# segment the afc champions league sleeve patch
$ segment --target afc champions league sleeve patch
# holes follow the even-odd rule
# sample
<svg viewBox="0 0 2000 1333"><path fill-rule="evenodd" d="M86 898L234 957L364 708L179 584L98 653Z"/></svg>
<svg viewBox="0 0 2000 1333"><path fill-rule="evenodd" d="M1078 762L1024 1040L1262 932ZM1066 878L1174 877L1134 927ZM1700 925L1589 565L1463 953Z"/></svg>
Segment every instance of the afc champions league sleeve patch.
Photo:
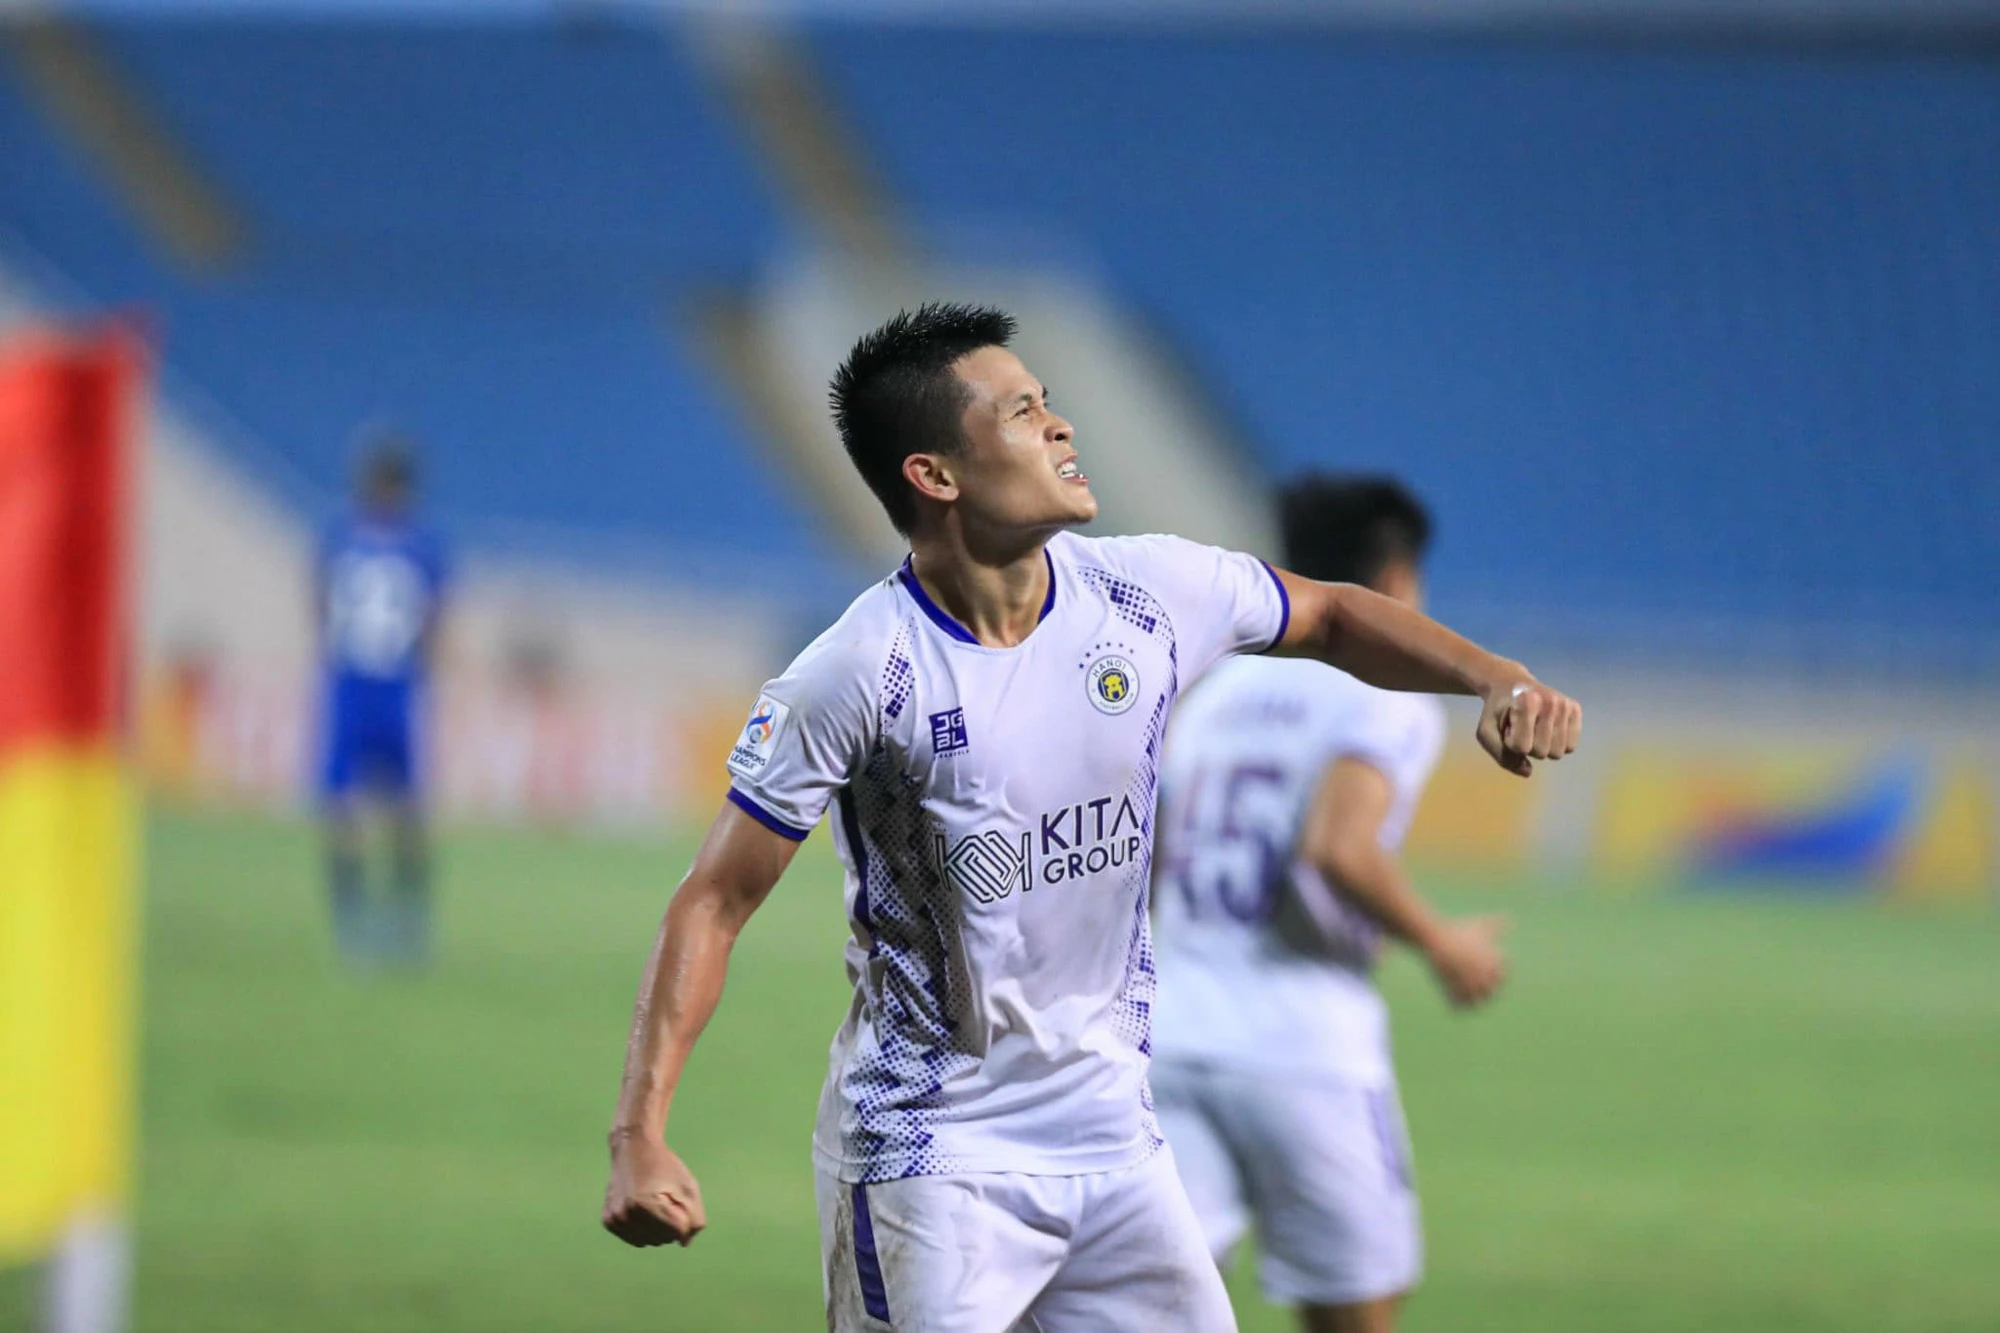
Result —
<svg viewBox="0 0 2000 1333"><path fill-rule="evenodd" d="M727 761L728 768L746 777L754 776L767 766L790 714L789 706L769 696L760 696Z"/></svg>
<svg viewBox="0 0 2000 1333"><path fill-rule="evenodd" d="M1107 715L1117 715L1126 712L1137 702L1140 692L1140 682L1136 669L1128 658L1114 654L1104 654L1091 661L1086 672L1087 697L1094 708Z"/></svg>

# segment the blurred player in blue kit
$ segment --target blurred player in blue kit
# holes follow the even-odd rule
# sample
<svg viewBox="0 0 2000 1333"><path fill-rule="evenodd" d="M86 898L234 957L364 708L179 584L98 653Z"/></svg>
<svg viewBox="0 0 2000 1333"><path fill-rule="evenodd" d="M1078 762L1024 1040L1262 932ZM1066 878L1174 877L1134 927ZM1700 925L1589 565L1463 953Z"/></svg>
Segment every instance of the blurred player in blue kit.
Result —
<svg viewBox="0 0 2000 1333"><path fill-rule="evenodd" d="M1435 697L1379 689L1317 661L1237 658L1219 665L1175 714L1162 776L1155 908L1160 990L1154 1013L1153 1085L1162 1129L1215 1257L1222 1262L1255 1221L1266 1295L1297 1308L1305 1333L1388 1333L1421 1268L1420 1231L1384 1004L1370 977L1385 934L1422 954L1451 1002L1464 1007L1485 1001L1504 979L1498 917L1443 918L1414 889L1396 854L1445 737L1445 713ZM1305 479L1287 488L1280 508L1287 566L1312 579L1363 586L1416 610L1422 603L1420 564L1431 531L1427 513L1402 486L1384 479Z"/></svg>
<svg viewBox="0 0 2000 1333"><path fill-rule="evenodd" d="M441 543L415 519L415 461L411 445L399 436L371 439L359 462L355 506L325 532L315 562L313 591L321 666L319 794L325 829L330 898L337 943L350 959L392 958L413 963L427 957L430 931L430 858L425 820L422 739L430 673L446 588L446 561ZM382 815L389 831L390 893L372 894L368 891L362 816L371 807Z"/></svg>

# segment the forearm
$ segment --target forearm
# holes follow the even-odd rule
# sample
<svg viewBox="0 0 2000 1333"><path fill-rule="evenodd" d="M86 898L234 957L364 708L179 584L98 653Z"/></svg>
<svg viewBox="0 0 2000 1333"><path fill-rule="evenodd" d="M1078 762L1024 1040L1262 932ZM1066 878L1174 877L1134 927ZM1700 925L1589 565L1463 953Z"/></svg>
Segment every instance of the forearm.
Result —
<svg viewBox="0 0 2000 1333"><path fill-rule="evenodd" d="M1282 650L1288 655L1318 658L1376 687L1400 691L1483 696L1494 690L1532 679L1522 665L1489 652L1446 627L1395 600L1355 585L1309 583L1310 595L1294 599L1308 603L1297 633L1289 637Z"/></svg>
<svg viewBox="0 0 2000 1333"><path fill-rule="evenodd" d="M670 902L641 982L612 1129L613 1138L633 1133L658 1141L663 1135L670 1105L689 1052L715 1011L723 989L728 959L743 922L715 896L692 891L685 885Z"/></svg>
<svg viewBox="0 0 2000 1333"><path fill-rule="evenodd" d="M1377 846L1367 848L1345 849L1336 854L1323 854L1312 860L1329 887L1395 939L1424 953L1429 951L1444 921L1416 890L1397 856Z"/></svg>

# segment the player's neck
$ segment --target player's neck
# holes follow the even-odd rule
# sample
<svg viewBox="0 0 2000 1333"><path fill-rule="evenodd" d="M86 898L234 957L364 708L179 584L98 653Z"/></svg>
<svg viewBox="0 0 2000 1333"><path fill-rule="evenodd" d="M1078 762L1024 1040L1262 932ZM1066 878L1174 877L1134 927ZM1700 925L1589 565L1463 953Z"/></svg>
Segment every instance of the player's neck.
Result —
<svg viewBox="0 0 2000 1333"><path fill-rule="evenodd" d="M1013 647L1025 640L1038 624L1047 605L1052 573L1045 553L1048 537L1040 535L1011 542L969 543L956 533L946 536L918 537L912 539L911 570L929 597L985 647Z"/></svg>

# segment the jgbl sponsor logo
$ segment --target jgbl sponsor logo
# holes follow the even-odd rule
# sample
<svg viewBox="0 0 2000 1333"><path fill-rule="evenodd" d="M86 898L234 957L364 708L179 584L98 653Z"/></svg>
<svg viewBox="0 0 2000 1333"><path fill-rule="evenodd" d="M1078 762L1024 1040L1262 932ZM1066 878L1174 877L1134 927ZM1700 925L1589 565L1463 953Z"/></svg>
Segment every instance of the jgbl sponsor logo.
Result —
<svg viewBox="0 0 2000 1333"><path fill-rule="evenodd" d="M1146 837L1139 811L1129 796L1106 797L1067 806L1038 817L1038 830L1014 833L986 830L949 843L942 832L935 834L934 849L940 868L957 889L985 905L1009 897L1017 888L1024 893L1034 889L1038 868L1042 884L1055 884L1118 867L1138 864Z"/></svg>

